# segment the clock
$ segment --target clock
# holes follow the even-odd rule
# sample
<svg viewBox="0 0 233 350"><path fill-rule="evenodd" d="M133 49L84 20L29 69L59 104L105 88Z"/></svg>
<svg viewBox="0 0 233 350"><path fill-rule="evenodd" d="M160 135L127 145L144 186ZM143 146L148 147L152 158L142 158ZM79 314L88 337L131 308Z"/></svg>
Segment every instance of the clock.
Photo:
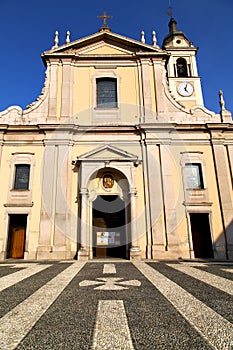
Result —
<svg viewBox="0 0 233 350"><path fill-rule="evenodd" d="M177 86L177 90L178 92L181 96L188 97L192 95L194 90L193 85L190 83L187 82L183 82L181 83Z"/></svg>

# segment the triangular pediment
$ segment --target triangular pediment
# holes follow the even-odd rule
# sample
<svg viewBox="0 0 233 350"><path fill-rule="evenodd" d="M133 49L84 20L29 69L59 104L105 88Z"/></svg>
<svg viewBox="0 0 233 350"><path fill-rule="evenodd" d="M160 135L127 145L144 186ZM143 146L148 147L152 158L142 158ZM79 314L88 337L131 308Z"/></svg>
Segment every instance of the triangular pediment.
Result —
<svg viewBox="0 0 233 350"><path fill-rule="evenodd" d="M114 146L110 145L104 145L80 156L78 159L80 161L91 161L95 160L108 161L120 160L131 161L137 161L138 159L139 158L135 155L120 149Z"/></svg>
<svg viewBox="0 0 233 350"><path fill-rule="evenodd" d="M80 49L76 51L81 55L122 55L131 54L131 51L114 45L114 44L107 43L103 40L101 41L99 41L96 43Z"/></svg>
<svg viewBox="0 0 233 350"><path fill-rule="evenodd" d="M54 47L50 50L45 52L42 56L43 57L54 55L54 56L71 54L80 56L85 55L126 55L138 53L148 53L152 54L161 53L165 54L165 52L157 46L148 45L136 40L128 38L124 36L107 31L102 31L89 36L61 46L57 48Z"/></svg>

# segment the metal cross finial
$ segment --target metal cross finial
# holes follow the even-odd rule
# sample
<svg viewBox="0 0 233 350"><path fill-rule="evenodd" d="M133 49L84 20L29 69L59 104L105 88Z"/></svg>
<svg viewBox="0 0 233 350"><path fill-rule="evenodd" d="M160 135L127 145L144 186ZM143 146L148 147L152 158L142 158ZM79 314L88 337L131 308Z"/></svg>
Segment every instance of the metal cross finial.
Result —
<svg viewBox="0 0 233 350"><path fill-rule="evenodd" d="M105 13L101 16L97 16L97 18L102 18L103 20L103 24L102 28L109 28L107 24L107 19L109 19L114 18L112 16L108 16L106 13L106 11L103 12Z"/></svg>
<svg viewBox="0 0 233 350"><path fill-rule="evenodd" d="M172 18L173 12L172 14L173 7L171 6L169 6L167 11L166 12L167 15Z"/></svg>
<svg viewBox="0 0 233 350"><path fill-rule="evenodd" d="M169 0L169 4L168 9L166 12L167 15L172 18L173 14L172 11L174 8L171 3L171 0Z"/></svg>

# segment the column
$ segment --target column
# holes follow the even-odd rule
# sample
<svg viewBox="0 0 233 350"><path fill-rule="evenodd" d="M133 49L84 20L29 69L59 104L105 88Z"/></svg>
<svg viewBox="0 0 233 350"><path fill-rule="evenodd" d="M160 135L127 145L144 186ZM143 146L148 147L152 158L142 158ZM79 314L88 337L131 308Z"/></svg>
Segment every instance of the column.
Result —
<svg viewBox="0 0 233 350"><path fill-rule="evenodd" d="M80 248L78 252L78 260L88 260L89 256L89 233L88 226L89 228L88 221L88 215L89 203L88 199L89 195L88 196L88 191L86 188L82 188L84 189L81 189L79 194L81 198L81 214L79 227L80 231Z"/></svg>
<svg viewBox="0 0 233 350"><path fill-rule="evenodd" d="M138 241L137 219L137 210L136 199L137 201L136 193L137 195L136 189L131 189L129 194L130 198L131 218L131 223L130 228L131 226L131 243L130 256L130 260L140 260L141 258L141 254Z"/></svg>

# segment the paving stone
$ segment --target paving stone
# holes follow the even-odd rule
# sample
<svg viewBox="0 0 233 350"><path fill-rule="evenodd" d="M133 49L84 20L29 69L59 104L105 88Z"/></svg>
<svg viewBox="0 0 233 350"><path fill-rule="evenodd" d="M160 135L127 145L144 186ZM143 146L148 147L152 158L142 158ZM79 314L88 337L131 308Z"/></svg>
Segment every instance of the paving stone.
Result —
<svg viewBox="0 0 233 350"><path fill-rule="evenodd" d="M135 265L130 262L103 261L99 262L89 262L72 274L62 287L63 275L65 278L70 266L79 262L68 262L60 261L38 273L17 283L1 292L2 312L3 320L7 323L8 315L29 299L41 289L45 292L35 303L46 303L46 298L53 302L45 309L38 320L19 343L3 349L7 350L14 349L23 350L36 349L45 350L49 349L106 350L148 350L164 349L171 350L209 350L218 348L211 345L207 336L200 333L183 315L167 298ZM229 294L223 292L211 286L169 266L173 262L153 262L148 264L152 271L158 271L166 281L171 282L182 288L185 297L187 292L199 301L203 307L209 308L223 317L227 324L232 321L232 299ZM198 268L213 274L220 277L228 279L230 273L221 273L222 266L212 266L208 271L208 266ZM53 299L50 284L56 293L56 284L52 284L55 280L59 289L60 283L61 293ZM22 324L27 321L27 315L28 309L21 315ZM14 344L14 338L18 337L12 333L8 335ZM180 295L173 294L173 298L179 301ZM99 286L107 286L108 288L94 289ZM192 310L192 305L186 305L187 309ZM228 348L219 350L232 350L229 343ZM93 281L88 284L83 281ZM11 273L9 268L6 273Z"/></svg>

